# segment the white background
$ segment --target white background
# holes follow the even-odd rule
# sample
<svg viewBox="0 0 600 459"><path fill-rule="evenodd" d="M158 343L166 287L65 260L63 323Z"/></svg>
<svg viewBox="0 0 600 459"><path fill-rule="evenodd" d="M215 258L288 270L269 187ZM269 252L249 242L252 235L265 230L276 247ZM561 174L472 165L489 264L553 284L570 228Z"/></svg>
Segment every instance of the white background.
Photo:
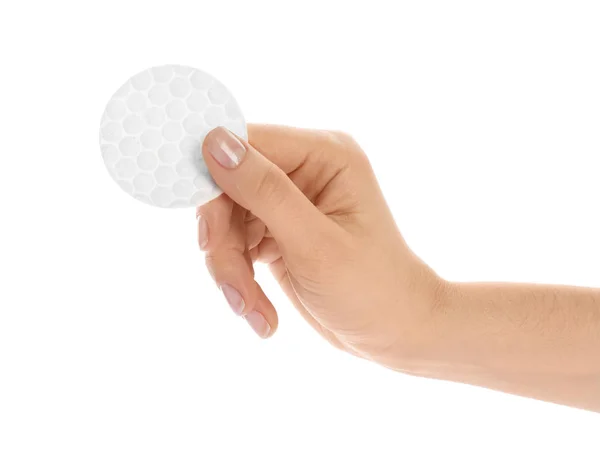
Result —
<svg viewBox="0 0 600 459"><path fill-rule="evenodd" d="M262 270L259 276L282 316L276 337L262 342L228 308L209 278L196 245L194 212L153 209L126 196L106 174L97 144L99 118L110 95L131 75L150 66L175 62L205 69L223 81L236 97L249 121L346 130L356 137L372 159L390 205L409 244L444 277L453 280L495 280L574 284L600 287L599 155L600 151L600 8L597 1L296 1L65 1L3 2L0 11L0 202L0 458L52 458L399 457L558 457L599 458L600 417L595 414L448 383L408 377L362 362L331 349L305 325Z"/></svg>

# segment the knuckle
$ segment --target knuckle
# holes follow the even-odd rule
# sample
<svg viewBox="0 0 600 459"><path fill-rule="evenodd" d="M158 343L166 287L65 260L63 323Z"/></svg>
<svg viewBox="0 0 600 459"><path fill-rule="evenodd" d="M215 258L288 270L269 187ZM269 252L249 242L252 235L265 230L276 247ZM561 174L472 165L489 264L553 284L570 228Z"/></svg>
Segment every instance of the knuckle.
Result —
<svg viewBox="0 0 600 459"><path fill-rule="evenodd" d="M256 181L252 194L262 203L271 207L279 204L284 201L285 183L282 171L275 166L274 164L270 163L261 174Z"/></svg>
<svg viewBox="0 0 600 459"><path fill-rule="evenodd" d="M331 132L339 143L345 146L350 145L354 145L355 141L353 137L349 134L343 131L336 130L332 131Z"/></svg>
<svg viewBox="0 0 600 459"><path fill-rule="evenodd" d="M371 168L371 164L369 159L366 153L360 148L356 148L358 149L353 150L352 158L358 167L362 170L366 169L367 170Z"/></svg>
<svg viewBox="0 0 600 459"><path fill-rule="evenodd" d="M239 256L235 249L225 249L218 252L210 252L205 254L205 264L208 271L213 280L219 285L224 279L228 279L231 273L238 264Z"/></svg>
<svg viewBox="0 0 600 459"><path fill-rule="evenodd" d="M209 253L207 253L205 257L205 265L209 274L213 280L214 281L216 282L216 274L215 265L216 265L214 256Z"/></svg>
<svg viewBox="0 0 600 459"><path fill-rule="evenodd" d="M348 146L351 142L351 137L344 132L335 130L327 130L325 131L321 131L323 142L327 149L342 152L346 150Z"/></svg>
<svg viewBox="0 0 600 459"><path fill-rule="evenodd" d="M335 131L328 131L330 144L348 161L355 161L360 164L368 163L368 157L353 137L349 134L343 131L333 130Z"/></svg>

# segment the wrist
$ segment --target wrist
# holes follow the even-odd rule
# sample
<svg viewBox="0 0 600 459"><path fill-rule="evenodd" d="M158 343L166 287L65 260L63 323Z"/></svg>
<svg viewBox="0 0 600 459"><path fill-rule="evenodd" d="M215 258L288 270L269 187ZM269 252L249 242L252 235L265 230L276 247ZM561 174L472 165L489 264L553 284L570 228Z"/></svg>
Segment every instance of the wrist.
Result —
<svg viewBox="0 0 600 459"><path fill-rule="evenodd" d="M431 372L445 362L443 357L445 342L448 333L444 328L448 325L445 320L445 316L455 296L456 285L442 278L428 266L417 258L409 273L401 273L399 278L404 281L397 296L400 300L395 307L398 312L391 332L394 336L394 345L389 347L387 352L376 359L380 364L398 371L425 376L434 376Z"/></svg>

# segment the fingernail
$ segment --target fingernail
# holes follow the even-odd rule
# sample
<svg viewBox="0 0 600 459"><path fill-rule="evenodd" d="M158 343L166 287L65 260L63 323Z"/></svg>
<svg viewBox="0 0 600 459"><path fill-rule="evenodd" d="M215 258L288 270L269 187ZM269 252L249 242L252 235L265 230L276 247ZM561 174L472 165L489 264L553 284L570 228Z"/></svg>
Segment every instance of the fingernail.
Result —
<svg viewBox="0 0 600 459"><path fill-rule="evenodd" d="M246 152L246 148L230 131L222 127L217 127L208 134L205 140L207 149L214 159L225 168L235 168L242 160Z"/></svg>
<svg viewBox="0 0 600 459"><path fill-rule="evenodd" d="M236 289L231 286L227 284L222 284L220 288L228 303L231 308L236 315L241 315L243 311L245 303L241 295Z"/></svg>
<svg viewBox="0 0 600 459"><path fill-rule="evenodd" d="M264 317L260 312L256 311L252 311L246 315L245 318L249 325L254 330L256 334L262 338L266 338L269 334L270 330L270 326Z"/></svg>
<svg viewBox="0 0 600 459"><path fill-rule="evenodd" d="M208 228L207 223L205 219L202 215L198 215L197 219L198 225L198 238L200 249L204 249L208 243Z"/></svg>

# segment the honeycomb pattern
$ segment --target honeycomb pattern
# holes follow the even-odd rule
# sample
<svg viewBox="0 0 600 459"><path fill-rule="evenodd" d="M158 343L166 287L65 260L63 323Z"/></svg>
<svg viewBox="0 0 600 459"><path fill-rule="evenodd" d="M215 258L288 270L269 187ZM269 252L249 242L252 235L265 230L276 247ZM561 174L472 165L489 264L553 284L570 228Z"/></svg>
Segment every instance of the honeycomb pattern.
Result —
<svg viewBox="0 0 600 459"><path fill-rule="evenodd" d="M217 126L224 126L242 138L247 139L246 124L238 105L227 89L212 76L200 70L189 67L176 65L164 65L145 70L130 78L110 99L102 116L100 131L100 146L103 160L111 176L123 190L140 201L163 208L195 207L204 204L220 195L221 191L211 178L201 153L201 146L207 133Z"/></svg>

